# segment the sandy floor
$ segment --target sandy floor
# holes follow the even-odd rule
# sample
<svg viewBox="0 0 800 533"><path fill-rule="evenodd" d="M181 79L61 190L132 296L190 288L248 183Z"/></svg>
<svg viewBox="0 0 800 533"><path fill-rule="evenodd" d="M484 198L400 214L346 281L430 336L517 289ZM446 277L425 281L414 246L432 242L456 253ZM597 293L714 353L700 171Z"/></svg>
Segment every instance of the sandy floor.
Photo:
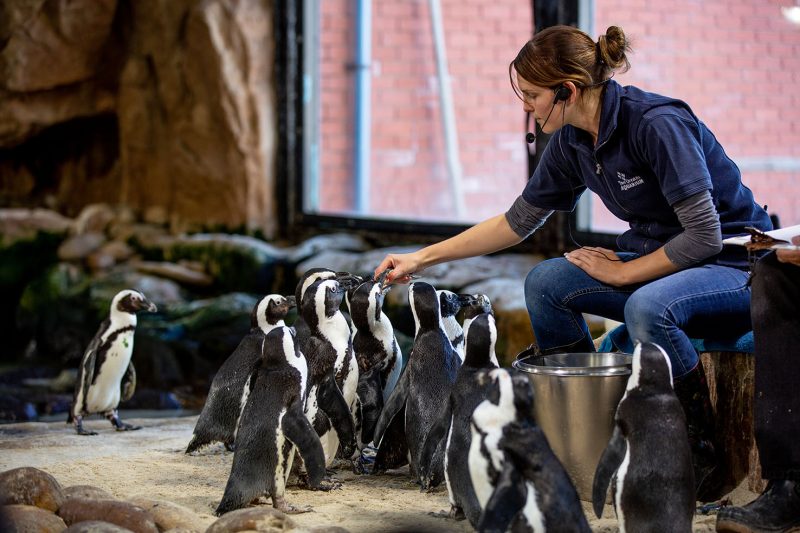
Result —
<svg viewBox="0 0 800 533"><path fill-rule="evenodd" d="M0 471L23 466L37 467L51 474L64 486L87 484L105 489L120 499L143 497L166 500L191 509L210 524L216 519L212 514L222 495L229 472L233 455L219 446L209 447L190 457L182 453L191 436L196 417L126 420L144 426L143 430L117 434L105 420L91 419L85 426L99 432L96 437L82 437L75 434L71 427L59 422L0 425ZM289 503L312 506L313 512L292 516L299 526L335 525L354 532L402 531L473 531L467 521L457 522L431 515L449 509L446 488L433 493L420 493L404 469L382 476L359 476L343 469L336 475L343 483L342 489L327 493L293 489L286 490ZM602 519L595 519L588 503L583 507L594 531L610 532L617 531L613 510L607 505ZM714 531L715 516L697 516L694 531ZM755 495L741 488L730 494L734 504L740 504L751 500Z"/></svg>

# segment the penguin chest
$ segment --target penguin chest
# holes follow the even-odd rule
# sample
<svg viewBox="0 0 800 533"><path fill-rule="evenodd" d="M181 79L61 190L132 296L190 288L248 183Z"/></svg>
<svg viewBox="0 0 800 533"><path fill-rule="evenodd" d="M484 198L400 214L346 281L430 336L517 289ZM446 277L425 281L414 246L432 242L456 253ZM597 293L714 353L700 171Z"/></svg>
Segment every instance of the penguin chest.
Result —
<svg viewBox="0 0 800 533"><path fill-rule="evenodd" d="M481 445L483 441L482 435L472 426L471 431L472 437L468 453L468 467L473 487L481 509L484 509L494 490L489 474L490 464L489 456L485 455Z"/></svg>
<svg viewBox="0 0 800 533"><path fill-rule="evenodd" d="M106 355L96 372L94 381L89 388L86 401L88 412L103 412L117 407L120 399L120 383L130 363L133 347L133 332L125 332L111 339L107 346Z"/></svg>

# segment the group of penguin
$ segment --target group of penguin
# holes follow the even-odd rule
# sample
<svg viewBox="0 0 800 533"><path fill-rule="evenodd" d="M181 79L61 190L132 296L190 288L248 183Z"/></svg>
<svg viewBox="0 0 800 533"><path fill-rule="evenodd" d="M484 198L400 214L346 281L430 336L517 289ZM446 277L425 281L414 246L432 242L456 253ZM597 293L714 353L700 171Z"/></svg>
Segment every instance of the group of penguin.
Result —
<svg viewBox="0 0 800 533"><path fill-rule="evenodd" d="M535 420L533 412L534 393L528 377L514 370L499 367L495 352L497 331L489 299L484 295L458 295L419 281L410 284L408 298L415 324L414 344L405 362L388 317L381 311L387 291L386 272L377 279L317 268L302 275L294 296L267 295L258 302L251 315L251 330L216 373L185 453L219 441L235 455L217 515L241 508L264 495L271 497L274 507L288 513L305 512L284 500L285 488L291 473L312 490L336 488L327 474L335 458L349 460L363 472L364 451L375 450L372 475L407 465L423 491L446 483L452 519L466 519L479 531L591 531L573 484ZM694 483L683 412L672 389L670 362L665 352L655 344L637 344L626 392L618 407L613 435L599 462L594 480L593 501L596 516L601 516L609 484L621 531L690 531L694 507ZM70 417L79 434L92 434L81 426L84 415L102 412L119 431L139 428L120 422L116 409L121 397L130 396L136 378L130 358L137 311L156 309L141 293L127 289L113 298L111 312L83 356ZM284 320L295 305L299 314L291 327ZM455 318L463 311L463 324Z"/></svg>

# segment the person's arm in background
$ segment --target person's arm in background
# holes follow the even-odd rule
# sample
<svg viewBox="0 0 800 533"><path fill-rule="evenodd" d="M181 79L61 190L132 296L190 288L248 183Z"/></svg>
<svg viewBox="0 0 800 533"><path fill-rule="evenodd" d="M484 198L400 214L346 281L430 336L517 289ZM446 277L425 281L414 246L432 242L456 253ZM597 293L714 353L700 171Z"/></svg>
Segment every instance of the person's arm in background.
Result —
<svg viewBox="0 0 800 533"><path fill-rule="evenodd" d="M778 249L776 251L776 255L779 261L785 263L794 264L792 265L800 266L800 250L788 250ZM800 235L792 237L792 243L796 245L800 245Z"/></svg>

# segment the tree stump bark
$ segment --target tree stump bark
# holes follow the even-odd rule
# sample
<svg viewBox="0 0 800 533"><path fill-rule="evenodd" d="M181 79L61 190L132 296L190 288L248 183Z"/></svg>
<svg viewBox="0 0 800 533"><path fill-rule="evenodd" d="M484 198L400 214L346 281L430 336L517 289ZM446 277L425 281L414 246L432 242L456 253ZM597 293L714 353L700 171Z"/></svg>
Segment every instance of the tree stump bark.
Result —
<svg viewBox="0 0 800 533"><path fill-rule="evenodd" d="M761 477L761 469L754 434L753 396L754 392L754 354L739 352L706 352L701 354L701 359L707 378L711 403L715 412L717 441L721 447L728 476L725 483L732 488L737 486L746 478L748 490L758 493L762 492L767 483Z"/></svg>

